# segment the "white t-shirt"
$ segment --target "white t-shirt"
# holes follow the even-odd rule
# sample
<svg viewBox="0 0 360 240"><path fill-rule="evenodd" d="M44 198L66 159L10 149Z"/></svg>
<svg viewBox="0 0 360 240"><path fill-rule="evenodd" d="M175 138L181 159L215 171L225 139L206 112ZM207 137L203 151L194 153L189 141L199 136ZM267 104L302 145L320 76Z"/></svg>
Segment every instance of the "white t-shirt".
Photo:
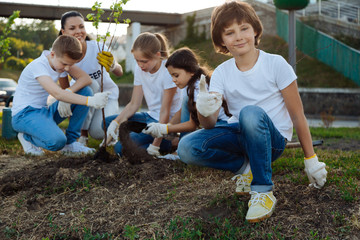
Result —
<svg viewBox="0 0 360 240"><path fill-rule="evenodd" d="M77 66L89 75L92 79L94 82L94 80L98 82L99 86L101 86L101 65L98 63L97 56L99 52L99 49L96 41L91 40L86 42L87 43L87 47L85 55L83 59L79 62L75 64ZM118 99L119 97L119 89L115 82L111 79L110 74L105 70L107 69L103 68L103 91L107 91L112 92L108 99ZM102 49L103 44L100 44L100 49ZM72 79L71 86L74 82ZM104 50L108 49L105 46Z"/></svg>
<svg viewBox="0 0 360 240"><path fill-rule="evenodd" d="M225 121L228 121L229 119L229 118L225 113L223 108L222 106L219 112L218 119ZM199 91L199 87L200 79L199 79L195 82L194 87L195 87L194 92L194 102L196 102ZM187 96L187 92L188 86L186 86L183 90L182 92L183 96ZM209 87L207 84L207 89L209 89Z"/></svg>
<svg viewBox="0 0 360 240"><path fill-rule="evenodd" d="M34 60L25 67L21 74L19 78L17 87L14 96L12 108L12 116L16 115L19 112L27 106L31 106L37 108L47 107L47 99L49 94L40 84L37 79L38 77L43 76L49 76L56 83L60 77L66 77L68 73L66 72L60 73L53 70L47 58L51 51L44 50L40 57Z"/></svg>
<svg viewBox="0 0 360 240"><path fill-rule="evenodd" d="M152 74L151 73L142 71L140 67L136 63L134 74L134 86L142 86L143 93L149 110L148 113L153 119L159 120L161 107L163 96L164 90L176 87L177 90L173 98L170 113L170 119L181 107L182 96L179 88L177 88L175 84L172 80L172 78L165 66L166 60L163 60L161 65L158 71Z"/></svg>
<svg viewBox="0 0 360 240"><path fill-rule="evenodd" d="M227 101L230 112L233 116L229 119L228 123L238 122L238 117L242 108L249 105L253 105L261 107L268 115L273 122L275 126L283 136L289 140L292 138L292 132L293 125L290 117L285 105L284 100L280 91L290 85L297 77L292 68L282 56L267 53L260 50L259 57L252 69L244 72L240 71L237 67L234 58L228 60L217 67L213 73L210 84L209 92L217 92L222 94Z"/></svg>

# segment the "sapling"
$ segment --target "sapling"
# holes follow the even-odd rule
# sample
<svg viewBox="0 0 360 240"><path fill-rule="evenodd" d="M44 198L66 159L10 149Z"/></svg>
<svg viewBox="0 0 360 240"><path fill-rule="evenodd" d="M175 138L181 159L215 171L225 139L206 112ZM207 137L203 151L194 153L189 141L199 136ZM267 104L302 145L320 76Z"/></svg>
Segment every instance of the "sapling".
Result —
<svg viewBox="0 0 360 240"><path fill-rule="evenodd" d="M6 56L10 55L9 46L10 41L8 37L11 31L11 27L14 23L15 19L19 17L20 15L20 11L13 11L13 14L9 17L8 21L5 26L1 35L0 36L0 53L1 51L0 63L1 63L5 60L5 56Z"/></svg>
<svg viewBox="0 0 360 240"><path fill-rule="evenodd" d="M116 0L110 7L111 12L107 18L108 22L109 22L107 30L105 35L101 36L99 35L98 30L102 15L106 12L101 8L101 2L96 1L92 8L93 13L88 14L87 17L88 20L92 21L92 25L96 28L97 32L97 37L96 39L99 52L109 57L112 56L110 52L112 48L113 39L115 35L116 27L120 22L120 18L123 11L122 6L126 4L129 0L119 0L121 1ZM104 132L104 139L103 144L100 149L106 152L107 140L107 136L106 132L107 132L105 121L105 116L104 109L102 109L103 126ZM111 36L109 31L111 23L115 23L115 28L113 33L109 44L106 51L104 51L106 39ZM103 92L103 65L101 65L101 85L100 83L101 92ZM130 23L130 19L123 19L123 23L128 24ZM100 42L104 43L100 49ZM105 69L108 71L110 69Z"/></svg>

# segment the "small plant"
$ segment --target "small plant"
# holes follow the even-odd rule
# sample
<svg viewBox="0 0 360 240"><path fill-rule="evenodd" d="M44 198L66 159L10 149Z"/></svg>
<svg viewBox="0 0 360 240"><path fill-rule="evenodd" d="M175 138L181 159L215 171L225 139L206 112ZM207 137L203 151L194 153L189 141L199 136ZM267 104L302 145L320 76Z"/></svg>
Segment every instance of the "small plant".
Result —
<svg viewBox="0 0 360 240"><path fill-rule="evenodd" d="M1 51L0 63L4 62L6 56L10 55L9 46L10 41L8 37L11 31L11 27L14 23L15 19L19 17L20 15L20 11L13 11L13 13L9 18L7 23L1 35L0 36L0 53Z"/></svg>
<svg viewBox="0 0 360 240"><path fill-rule="evenodd" d="M323 111L320 113L321 117L323 123L325 128L330 128L332 125L335 119L336 118L332 115L333 109L333 107L331 107L327 110Z"/></svg>
<svg viewBox="0 0 360 240"><path fill-rule="evenodd" d="M124 231L124 236L131 240L134 240L139 238L140 237L138 233L138 232L140 229L138 227L129 225L126 225Z"/></svg>

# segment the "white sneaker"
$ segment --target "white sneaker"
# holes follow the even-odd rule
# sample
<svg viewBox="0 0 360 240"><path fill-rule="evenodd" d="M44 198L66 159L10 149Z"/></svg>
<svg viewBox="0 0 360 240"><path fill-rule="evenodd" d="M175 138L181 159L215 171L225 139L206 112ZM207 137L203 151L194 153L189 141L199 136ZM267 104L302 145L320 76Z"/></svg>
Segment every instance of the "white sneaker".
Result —
<svg viewBox="0 0 360 240"><path fill-rule="evenodd" d="M24 139L24 134L19 132L17 136L24 150L25 154L33 155L35 156L39 156L44 155L44 151L41 148L34 145L30 142Z"/></svg>
<svg viewBox="0 0 360 240"><path fill-rule="evenodd" d="M69 155L76 154L87 154L94 153L95 151L95 149L84 146L79 142L76 141L70 144L65 145L63 149L61 149L61 152L65 154L71 154Z"/></svg>
<svg viewBox="0 0 360 240"><path fill-rule="evenodd" d="M78 139L78 142L82 144L83 146L87 146L88 142L88 137L83 136L79 136L81 137Z"/></svg>

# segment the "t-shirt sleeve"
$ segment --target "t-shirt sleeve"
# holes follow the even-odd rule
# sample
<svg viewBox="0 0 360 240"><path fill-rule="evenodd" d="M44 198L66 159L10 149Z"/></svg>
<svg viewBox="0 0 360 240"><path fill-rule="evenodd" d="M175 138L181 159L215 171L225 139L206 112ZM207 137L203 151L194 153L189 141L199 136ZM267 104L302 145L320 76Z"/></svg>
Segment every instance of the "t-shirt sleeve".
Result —
<svg viewBox="0 0 360 240"><path fill-rule="evenodd" d="M209 92L216 92L221 94L224 95L223 80L223 75L221 69L217 68L216 68L213 73L211 78L210 83Z"/></svg>
<svg viewBox="0 0 360 240"><path fill-rule="evenodd" d="M274 67L276 76L276 83L279 89L282 90L289 86L293 81L297 79L297 77L291 65L287 63L287 62L282 56L278 56L277 60L276 58L276 63Z"/></svg>
<svg viewBox="0 0 360 240"><path fill-rule="evenodd" d="M136 63L134 74L134 86L138 86L142 85L141 78L140 80L141 76L141 71L137 64Z"/></svg>
<svg viewBox="0 0 360 240"><path fill-rule="evenodd" d="M167 71L165 67L166 72L164 72L162 76L163 76L163 87L164 89L168 89L172 88L177 87L175 83L172 80L172 78L168 71Z"/></svg>
<svg viewBox="0 0 360 240"><path fill-rule="evenodd" d="M31 65L31 69L28 70L31 72L32 72L33 76L35 79L41 76L47 76L51 77L49 73L48 74L48 69L46 65L40 62L40 64L35 64Z"/></svg>

